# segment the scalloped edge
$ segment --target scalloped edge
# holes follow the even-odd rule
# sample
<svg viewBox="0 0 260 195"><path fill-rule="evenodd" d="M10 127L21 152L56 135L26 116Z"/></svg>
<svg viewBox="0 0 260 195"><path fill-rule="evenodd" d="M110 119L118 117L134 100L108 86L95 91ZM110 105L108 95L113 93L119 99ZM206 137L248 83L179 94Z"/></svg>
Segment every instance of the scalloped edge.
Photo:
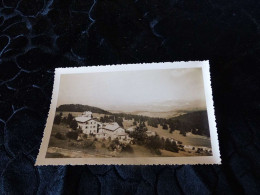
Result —
<svg viewBox="0 0 260 195"><path fill-rule="evenodd" d="M44 131L42 141L36 161L34 166L55 165L197 165L201 164L206 165L221 164L221 160L219 148L219 142L218 138L212 93L211 80L210 74L209 61L180 61L178 62L145 63L133 64L111 65L93 66L79 67L57 68L55 70L52 98L47 120ZM204 88L206 99L208 118L210 129L210 133L213 156L202 156L180 157L145 157L123 158L115 158L117 157L109 158L45 158L46 153L52 128L52 126L56 110L60 79L60 74L75 74L79 73L102 72L127 71L136 70L144 70L167 69L177 69L180 68L202 68L203 76Z"/></svg>

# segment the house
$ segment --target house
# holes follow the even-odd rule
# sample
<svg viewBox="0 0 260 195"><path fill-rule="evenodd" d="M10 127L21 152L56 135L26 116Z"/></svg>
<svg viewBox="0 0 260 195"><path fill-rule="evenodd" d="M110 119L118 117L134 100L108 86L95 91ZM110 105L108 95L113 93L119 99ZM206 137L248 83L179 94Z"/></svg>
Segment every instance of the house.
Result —
<svg viewBox="0 0 260 195"><path fill-rule="evenodd" d="M97 138L108 139L115 140L113 139L118 139L120 142L127 143L131 142L132 140L122 127L119 126L118 123L114 122L112 123L104 123L101 128L100 128L98 133L96 135Z"/></svg>
<svg viewBox="0 0 260 195"><path fill-rule="evenodd" d="M99 128L99 133L98 137L99 137L102 135L104 136L102 137L106 139L110 137L112 140L118 138L120 140L124 140L128 138L128 134L124 131L126 130L124 129L117 124L119 123L114 122L112 123L104 123L101 128L100 130Z"/></svg>
<svg viewBox="0 0 260 195"><path fill-rule="evenodd" d="M85 112L81 115L75 118L76 122L77 121L79 127L79 129L80 127L83 132L83 133L88 134L94 134L98 133L98 127L102 124L96 120L98 119L92 118L92 112L87 111Z"/></svg>
<svg viewBox="0 0 260 195"><path fill-rule="evenodd" d="M86 111L81 115L75 118L75 119L77 122L80 129L82 129L83 133L86 134L91 134L95 135L96 138L101 139L109 139L113 140L117 138L119 140L123 142L129 143L132 139L133 138L130 138L123 128L118 125L119 124L115 122L109 123L103 123L99 122L96 118L93 118L92 113L93 112Z"/></svg>

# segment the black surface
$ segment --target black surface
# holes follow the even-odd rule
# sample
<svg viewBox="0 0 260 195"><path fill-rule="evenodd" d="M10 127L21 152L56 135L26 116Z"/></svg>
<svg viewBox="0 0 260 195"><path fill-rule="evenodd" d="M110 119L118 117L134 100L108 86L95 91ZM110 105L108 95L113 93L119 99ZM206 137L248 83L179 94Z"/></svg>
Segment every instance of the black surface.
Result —
<svg viewBox="0 0 260 195"><path fill-rule="evenodd" d="M174 193L197 194L241 194L259 194L260 161L259 150L260 104L259 88L260 84L259 52L260 46L260 3L256 0L239 1L235 0L223 1L203 1L153 0L149 1L139 0L98 0L94 1L72 0L1 0L0 5L0 163L0 193L5 194L23 193L28 194L62 193L69 194L83 193L94 194L170 194ZM199 60L210 60L212 85L222 161L222 166L77 166L57 166L33 167L38 152L50 103L55 67L68 67L110 64Z"/></svg>

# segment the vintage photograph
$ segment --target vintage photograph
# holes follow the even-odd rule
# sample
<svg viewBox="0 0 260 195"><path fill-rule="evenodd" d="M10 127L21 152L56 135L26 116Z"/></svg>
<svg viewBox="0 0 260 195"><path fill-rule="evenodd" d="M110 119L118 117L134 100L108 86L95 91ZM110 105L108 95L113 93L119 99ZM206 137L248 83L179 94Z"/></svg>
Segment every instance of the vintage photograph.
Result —
<svg viewBox="0 0 260 195"><path fill-rule="evenodd" d="M181 157L213 157L212 131L209 121L209 110L207 106L206 88L203 73L203 63L194 62L193 66L174 66L174 63L170 63L165 66L156 64L150 65L136 65L132 67L127 64L124 70L121 66L107 66L106 71L102 71L102 67L97 67L96 70L89 68L87 72L65 70L64 74L59 74L59 82L54 105L53 107L52 122L45 127L49 129L49 136L45 144L45 150L41 157L45 159L62 159L96 159L97 164L103 164L101 159L119 159L123 160L122 165L125 159L128 165L140 160L146 164L150 164L144 159L166 159L174 164L174 159ZM79 164L89 164L81 160ZM161 160L157 162L165 162Z"/></svg>

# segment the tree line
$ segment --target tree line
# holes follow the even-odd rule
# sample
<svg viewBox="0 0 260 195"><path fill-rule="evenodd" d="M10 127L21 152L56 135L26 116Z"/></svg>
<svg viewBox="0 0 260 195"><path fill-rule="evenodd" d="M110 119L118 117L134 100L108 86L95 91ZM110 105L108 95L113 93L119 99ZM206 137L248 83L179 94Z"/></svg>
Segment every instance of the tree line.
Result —
<svg viewBox="0 0 260 195"><path fill-rule="evenodd" d="M119 117L124 118L127 120L134 120L134 126L138 123L147 122L149 126L151 126L157 128L158 128L159 124L164 130L168 130L168 128L170 133L171 133L175 130L179 130L182 135L186 136L186 133L189 132L199 135L210 136L208 120L207 111L194 111L196 112L192 112L175 117L169 118L170 119L162 118L150 117L146 116L120 113L112 114L115 116Z"/></svg>
<svg viewBox="0 0 260 195"><path fill-rule="evenodd" d="M65 105L60 105L56 110L56 111L63 112L79 112L90 111L94 113L105 114L112 114L109 112L104 110L97 107L90 106L86 105L76 104L63 104Z"/></svg>
<svg viewBox="0 0 260 195"><path fill-rule="evenodd" d="M54 124L60 125L58 124L62 123L68 125L74 130L77 130L78 126L78 124L76 120L74 118L70 112L67 117L63 117L63 113L61 111L60 114L57 114L54 119Z"/></svg>
<svg viewBox="0 0 260 195"><path fill-rule="evenodd" d="M133 138L133 140L134 144L141 145L145 146L147 148L153 153L158 154L156 155L161 155L161 153L160 149L164 149L172 152L176 152L176 154L179 150L177 145L175 141L171 141L170 139L161 138L157 135L153 136L149 136L146 134L147 128L144 122L142 122L136 127L135 131L131 132L129 132L129 136Z"/></svg>
<svg viewBox="0 0 260 195"><path fill-rule="evenodd" d="M123 123L123 118L115 115L105 115L104 117L100 117L100 122L104 123L117 122L119 126L122 126L120 127L124 128Z"/></svg>

